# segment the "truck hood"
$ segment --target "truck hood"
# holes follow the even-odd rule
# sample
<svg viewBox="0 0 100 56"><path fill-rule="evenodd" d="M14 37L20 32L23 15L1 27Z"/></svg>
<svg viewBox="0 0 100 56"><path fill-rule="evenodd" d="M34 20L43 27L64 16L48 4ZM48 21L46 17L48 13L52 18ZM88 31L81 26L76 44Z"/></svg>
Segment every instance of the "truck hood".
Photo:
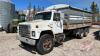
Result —
<svg viewBox="0 0 100 56"><path fill-rule="evenodd" d="M39 29L40 28L45 28L49 25L50 21L51 20L36 20L27 22L19 23L19 25L30 25L32 29L33 28L36 28L37 25Z"/></svg>

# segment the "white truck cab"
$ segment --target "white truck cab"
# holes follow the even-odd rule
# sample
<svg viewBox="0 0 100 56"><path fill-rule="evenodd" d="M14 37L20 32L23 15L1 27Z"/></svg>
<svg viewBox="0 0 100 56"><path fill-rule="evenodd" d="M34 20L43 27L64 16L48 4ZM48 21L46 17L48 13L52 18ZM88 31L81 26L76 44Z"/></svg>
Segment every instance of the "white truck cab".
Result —
<svg viewBox="0 0 100 56"><path fill-rule="evenodd" d="M51 48L50 49L48 49L49 47L47 49L47 51L45 52L45 50L42 50L43 53L41 53L41 51L39 51L41 54L49 52L50 50L52 50L53 47L52 46L53 45L53 41L55 40L53 38L55 38L55 34L62 34L63 33L63 21L61 17L61 13L57 11L54 10L50 10L50 11L42 11L42 12L39 12L35 15L35 17L33 21L25 22L24 23L19 23L19 26L18 26L18 38L21 41L21 43L26 43L31 45L37 45L38 47L37 48L38 50L40 50L40 46L42 45L40 43L38 45L36 44L37 40L43 39L43 38L49 37L47 40L44 39L43 41L38 41L42 43L43 41L48 41L48 43L46 42L44 44L48 46L51 46ZM41 47L41 49L43 49L43 47ZM52 44L49 44L49 43L52 43ZM45 35L46 37L44 37ZM46 49L46 46L45 49ZM49 41L48 40L49 40ZM59 41L60 41L60 40ZM47 43L47 44L46 43ZM43 52L44 51L44 52Z"/></svg>
<svg viewBox="0 0 100 56"><path fill-rule="evenodd" d="M52 34L58 34L58 33L63 33L63 21L62 21L60 13L54 10L51 10L51 11L43 11L43 12L39 12L36 15L33 21L25 22L24 23L19 23L19 36L20 36L25 33L25 31L23 31L23 33L20 33L20 30L21 30L21 32L22 32L22 30L24 30L23 28L24 28L25 25L28 28L29 27L29 29L27 29L28 30L30 31L30 34L31 35L30 38L32 38L32 39L39 39L40 38L41 32L43 32L43 31L52 31ZM22 28L23 27L23 28ZM26 29L25 30L26 30Z"/></svg>

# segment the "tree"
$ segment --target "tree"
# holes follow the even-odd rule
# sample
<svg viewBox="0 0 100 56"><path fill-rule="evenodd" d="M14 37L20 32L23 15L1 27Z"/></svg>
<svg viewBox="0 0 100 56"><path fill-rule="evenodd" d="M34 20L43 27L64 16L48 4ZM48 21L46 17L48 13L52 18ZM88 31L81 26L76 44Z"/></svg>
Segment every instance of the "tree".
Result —
<svg viewBox="0 0 100 56"><path fill-rule="evenodd" d="M29 21L33 18L31 18L31 13L32 5L30 1L28 7L28 13L27 18Z"/></svg>
<svg viewBox="0 0 100 56"><path fill-rule="evenodd" d="M33 18L34 18L36 11L36 9L35 4L32 11Z"/></svg>
<svg viewBox="0 0 100 56"><path fill-rule="evenodd" d="M42 8L42 11L44 11L44 5Z"/></svg>
<svg viewBox="0 0 100 56"><path fill-rule="evenodd" d="M33 10L34 8L34 12L36 12L36 9L35 4Z"/></svg>
<svg viewBox="0 0 100 56"><path fill-rule="evenodd" d="M83 8L83 10L88 11L88 9L87 8Z"/></svg>
<svg viewBox="0 0 100 56"><path fill-rule="evenodd" d="M99 9L97 3L93 2L92 2L91 6L91 10L93 14L93 18L92 16L93 21L96 21L96 17L97 19L99 14Z"/></svg>
<svg viewBox="0 0 100 56"><path fill-rule="evenodd" d="M39 4L37 10L37 11L41 11L41 7L40 9Z"/></svg>
<svg viewBox="0 0 100 56"><path fill-rule="evenodd" d="M99 9L97 3L93 2L92 1L91 8L92 12L94 13L98 13L99 11Z"/></svg>
<svg viewBox="0 0 100 56"><path fill-rule="evenodd" d="M36 8L34 4L33 11L32 12L34 18L36 12Z"/></svg>

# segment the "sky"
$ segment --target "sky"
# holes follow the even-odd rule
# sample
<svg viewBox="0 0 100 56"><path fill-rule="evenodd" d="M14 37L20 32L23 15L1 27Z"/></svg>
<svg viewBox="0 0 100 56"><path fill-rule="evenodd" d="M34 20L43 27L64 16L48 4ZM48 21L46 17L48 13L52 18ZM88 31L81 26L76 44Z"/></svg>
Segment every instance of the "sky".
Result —
<svg viewBox="0 0 100 56"><path fill-rule="evenodd" d="M88 10L90 10L90 6L93 1L94 1L98 4L99 10L100 8L100 0L12 0L12 1L15 5L17 10L22 10L27 9L28 6L31 1L33 7L35 4L36 7L40 6L41 7L45 7L45 8L52 5L59 4L67 4L74 7L83 9L84 8L88 8Z"/></svg>

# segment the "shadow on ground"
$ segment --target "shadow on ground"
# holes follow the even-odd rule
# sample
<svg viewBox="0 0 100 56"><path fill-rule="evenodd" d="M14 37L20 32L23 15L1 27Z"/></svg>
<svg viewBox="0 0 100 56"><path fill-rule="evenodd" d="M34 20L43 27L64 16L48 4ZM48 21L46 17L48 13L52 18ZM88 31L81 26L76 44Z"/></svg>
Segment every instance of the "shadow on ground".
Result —
<svg viewBox="0 0 100 56"><path fill-rule="evenodd" d="M95 32L94 31L94 35L96 40L100 40L100 30Z"/></svg>
<svg viewBox="0 0 100 56"><path fill-rule="evenodd" d="M76 37L72 35L67 35L69 36L66 36L65 40L62 42L66 42L69 41L73 39L76 39ZM59 46L63 44L61 44L55 43L54 47L58 47Z"/></svg>
<svg viewBox="0 0 100 56"><path fill-rule="evenodd" d="M25 50L32 53L32 54L36 54L36 50L35 46L32 46L27 44L23 46L22 44L18 45Z"/></svg>
<svg viewBox="0 0 100 56"><path fill-rule="evenodd" d="M36 48L37 47L33 46L27 44L23 46L22 44L18 45L23 49L33 54L34 54L38 53L36 52ZM71 35L72 36L66 36L65 40L62 42L66 42L69 41L73 39L75 39L75 37ZM54 47L57 47L61 45L62 44L55 43Z"/></svg>

